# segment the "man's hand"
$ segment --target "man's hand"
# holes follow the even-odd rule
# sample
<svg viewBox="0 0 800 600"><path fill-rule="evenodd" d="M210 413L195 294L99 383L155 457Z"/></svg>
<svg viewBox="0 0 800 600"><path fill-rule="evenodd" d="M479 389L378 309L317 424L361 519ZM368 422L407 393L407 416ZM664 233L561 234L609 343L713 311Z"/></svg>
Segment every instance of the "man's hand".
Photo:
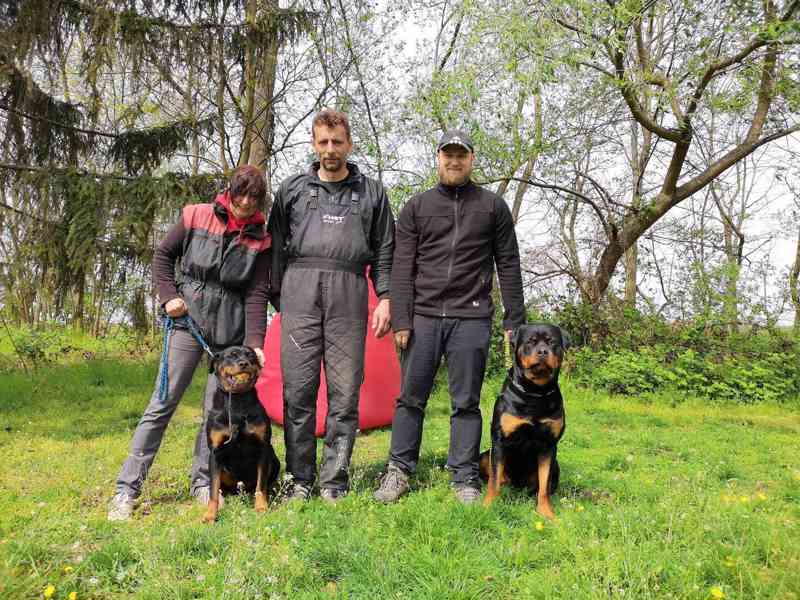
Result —
<svg viewBox="0 0 800 600"><path fill-rule="evenodd" d="M164 307L166 312L168 316L175 318L183 316L187 313L187 308L185 303L182 298L174 298L166 303Z"/></svg>
<svg viewBox="0 0 800 600"><path fill-rule="evenodd" d="M372 321L372 329L376 338L381 338L390 330L390 300L387 298L379 301L378 305L374 311Z"/></svg>
<svg viewBox="0 0 800 600"><path fill-rule="evenodd" d="M410 337L410 330L397 330L394 335L395 341L395 345L398 351L402 351L406 350Z"/></svg>
<svg viewBox="0 0 800 600"><path fill-rule="evenodd" d="M263 368L265 363L265 359L264 355L263 350L262 348L253 347L252 349L256 355L259 363L259 366Z"/></svg>

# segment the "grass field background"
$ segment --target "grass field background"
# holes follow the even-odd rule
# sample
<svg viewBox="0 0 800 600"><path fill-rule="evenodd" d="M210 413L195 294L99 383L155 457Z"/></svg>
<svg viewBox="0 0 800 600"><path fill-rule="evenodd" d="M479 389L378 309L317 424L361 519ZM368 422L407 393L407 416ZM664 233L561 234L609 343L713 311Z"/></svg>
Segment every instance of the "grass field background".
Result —
<svg viewBox="0 0 800 600"><path fill-rule="evenodd" d="M202 509L188 496L188 473L199 416L202 368L171 424L132 522L110 523L104 518L116 474L127 453L130 437L151 392L156 370L155 361L92 360L0 376L0 598L249 598L498 598L571 598L800 599L800 414L799 406L710 404L687 398L616 399L563 382L568 424L558 452L563 474L555 502L557 523L540 520L528 495L507 490L490 509L456 503L444 468L449 431L449 400L445 389L439 389L430 401L425 427L422 464L409 495L394 506L381 506L370 497L384 464L391 434L385 429L358 437L353 460L353 493L334 508L315 499L306 504L275 505L264 515L256 515L249 499L229 498L216 525L201 524ZM488 440L488 420L501 379L492 379L483 386L484 440ZM276 426L273 438L279 458L283 458L282 432Z"/></svg>

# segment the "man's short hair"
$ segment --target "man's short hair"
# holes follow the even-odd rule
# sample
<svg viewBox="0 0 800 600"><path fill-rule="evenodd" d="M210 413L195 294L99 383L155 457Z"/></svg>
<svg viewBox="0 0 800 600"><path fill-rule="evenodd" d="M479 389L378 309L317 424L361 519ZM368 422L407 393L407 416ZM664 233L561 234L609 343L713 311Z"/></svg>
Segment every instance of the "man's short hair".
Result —
<svg viewBox="0 0 800 600"><path fill-rule="evenodd" d="M329 108L325 108L316 114L312 122L312 140L314 137L314 128L320 125L330 128L334 128L340 125L344 127L348 141L351 141L351 135L349 121L347 115L343 112Z"/></svg>
<svg viewBox="0 0 800 600"><path fill-rule="evenodd" d="M244 165L237 168L234 172L231 178L229 187L231 199L245 196L249 196L257 200L259 204L263 203L266 196L266 182L263 174L260 169L252 165Z"/></svg>

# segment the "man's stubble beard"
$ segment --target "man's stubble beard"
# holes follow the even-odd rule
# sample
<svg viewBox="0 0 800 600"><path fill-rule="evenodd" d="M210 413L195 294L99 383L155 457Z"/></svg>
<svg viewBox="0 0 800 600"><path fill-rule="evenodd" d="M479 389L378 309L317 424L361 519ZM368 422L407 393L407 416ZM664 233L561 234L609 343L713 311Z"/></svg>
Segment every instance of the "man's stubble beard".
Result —
<svg viewBox="0 0 800 600"><path fill-rule="evenodd" d="M444 172L440 171L439 174L439 179L442 184L453 187L458 187L466 183L470 178L471 172L468 172L462 175L458 176L453 175L444 170Z"/></svg>
<svg viewBox="0 0 800 600"><path fill-rule="evenodd" d="M333 158L325 159L321 158L320 163L321 167L326 171L333 173L335 173L341 170L345 163L345 159L339 158L331 159Z"/></svg>

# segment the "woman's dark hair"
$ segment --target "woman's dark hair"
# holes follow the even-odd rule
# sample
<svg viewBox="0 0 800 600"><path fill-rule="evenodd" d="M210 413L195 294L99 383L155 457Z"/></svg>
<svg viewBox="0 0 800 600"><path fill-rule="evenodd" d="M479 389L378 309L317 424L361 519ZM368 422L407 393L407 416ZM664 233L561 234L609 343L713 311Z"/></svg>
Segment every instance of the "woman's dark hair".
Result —
<svg viewBox="0 0 800 600"><path fill-rule="evenodd" d="M266 194L266 182L263 174L260 169L252 165L244 165L237 168L234 172L231 178L229 187L231 199L244 196L250 196L258 201L259 205L263 204Z"/></svg>

